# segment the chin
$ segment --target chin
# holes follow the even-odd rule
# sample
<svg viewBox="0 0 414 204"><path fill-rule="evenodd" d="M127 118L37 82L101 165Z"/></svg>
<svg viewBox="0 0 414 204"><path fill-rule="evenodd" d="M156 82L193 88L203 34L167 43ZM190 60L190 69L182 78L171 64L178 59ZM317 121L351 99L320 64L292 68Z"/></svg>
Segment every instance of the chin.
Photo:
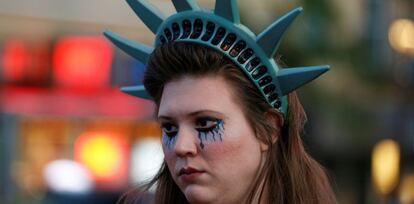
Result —
<svg viewBox="0 0 414 204"><path fill-rule="evenodd" d="M214 203L214 196L211 196L211 192L210 194L207 189L200 186L192 185L190 185L186 187L183 192L185 196L189 203L194 204L205 204Z"/></svg>

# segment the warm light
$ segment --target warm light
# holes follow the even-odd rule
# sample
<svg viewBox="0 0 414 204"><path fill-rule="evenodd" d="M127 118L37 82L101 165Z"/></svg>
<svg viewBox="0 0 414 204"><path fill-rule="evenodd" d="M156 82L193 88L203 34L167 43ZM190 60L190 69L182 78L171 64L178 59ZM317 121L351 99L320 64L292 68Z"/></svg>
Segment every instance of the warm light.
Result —
<svg viewBox="0 0 414 204"><path fill-rule="evenodd" d="M379 192L383 195L387 195L394 189L398 182L399 177L400 157L400 151L398 143L389 139L381 141L375 145L372 154L372 175L375 186Z"/></svg>
<svg viewBox="0 0 414 204"><path fill-rule="evenodd" d="M407 54L414 55L414 22L408 19L398 19L393 22L390 27L388 37L389 37L389 41L392 47L397 51L401 53Z"/></svg>
<svg viewBox="0 0 414 204"><path fill-rule="evenodd" d="M127 154L128 152L126 139L120 135L102 132L87 132L80 135L75 142L75 159L88 168L93 175L96 181L105 181L103 182L122 181L127 175Z"/></svg>
<svg viewBox="0 0 414 204"><path fill-rule="evenodd" d="M98 136L85 142L85 146L88 146L89 148L83 156L83 159L90 169L99 177L107 175L113 172L113 167L119 165L118 163L121 159L121 155L110 139L106 137L102 136Z"/></svg>
<svg viewBox="0 0 414 204"><path fill-rule="evenodd" d="M4 41L4 45L0 51L0 75L4 82L9 83L18 83L26 85L30 85L41 86L48 84L50 69L49 71L50 59L50 54L49 50L50 44L46 41L27 42L27 41L20 39L9 39Z"/></svg>
<svg viewBox="0 0 414 204"><path fill-rule="evenodd" d="M112 52L110 44L102 37L67 37L61 39L57 42L54 50L53 63L53 74L57 84L65 87L83 89L90 89L103 88L109 85L111 62L112 64Z"/></svg>
<svg viewBox="0 0 414 204"><path fill-rule="evenodd" d="M29 62L29 54L28 49L24 42L17 40L10 40L5 43L3 52L3 56L1 60L3 69L2 74L5 81L12 82L24 80L25 73Z"/></svg>
<svg viewBox="0 0 414 204"><path fill-rule="evenodd" d="M401 182L399 192L399 199L401 203L402 204L410 204L414 203L414 174L411 174L404 176Z"/></svg>

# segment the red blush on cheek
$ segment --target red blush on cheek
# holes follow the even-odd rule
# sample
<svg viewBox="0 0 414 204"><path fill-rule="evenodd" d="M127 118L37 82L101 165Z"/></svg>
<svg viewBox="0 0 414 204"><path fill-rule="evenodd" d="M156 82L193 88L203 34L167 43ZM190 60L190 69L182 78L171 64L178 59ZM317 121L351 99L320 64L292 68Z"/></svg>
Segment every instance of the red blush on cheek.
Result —
<svg viewBox="0 0 414 204"><path fill-rule="evenodd" d="M238 154L243 146L240 141L226 141L224 137L222 141L218 141L209 143L207 143L203 150L202 148L200 153L207 159L216 159L219 157L232 157L232 155Z"/></svg>

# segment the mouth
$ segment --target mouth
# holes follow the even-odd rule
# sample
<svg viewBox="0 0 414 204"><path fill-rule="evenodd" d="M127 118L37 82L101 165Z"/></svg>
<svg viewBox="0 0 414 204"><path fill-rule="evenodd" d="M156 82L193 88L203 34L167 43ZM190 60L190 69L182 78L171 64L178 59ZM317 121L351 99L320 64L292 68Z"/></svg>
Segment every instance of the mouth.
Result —
<svg viewBox="0 0 414 204"><path fill-rule="evenodd" d="M205 171L200 170L190 167L184 167L186 168L181 168L178 174L178 177L182 179L184 182L188 183L195 182Z"/></svg>
<svg viewBox="0 0 414 204"><path fill-rule="evenodd" d="M179 172L178 176L187 175L188 175L196 173L201 173L205 172L191 167L184 167L186 168L181 168Z"/></svg>

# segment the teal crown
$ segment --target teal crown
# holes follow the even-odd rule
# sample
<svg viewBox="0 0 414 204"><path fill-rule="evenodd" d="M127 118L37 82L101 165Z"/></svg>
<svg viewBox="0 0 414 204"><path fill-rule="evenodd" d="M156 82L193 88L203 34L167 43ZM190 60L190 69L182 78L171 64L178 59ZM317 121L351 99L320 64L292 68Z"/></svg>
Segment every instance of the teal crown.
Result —
<svg viewBox="0 0 414 204"><path fill-rule="evenodd" d="M328 65L280 69L273 58L278 47L281 39L289 26L302 10L301 7L294 9L275 21L259 34L255 35L252 31L241 23L236 0L216 0L214 11L208 11L199 7L194 0L171 0L178 12L167 18L146 0L126 0L133 10L152 32L156 34L155 47L165 43L174 42L188 42L197 43L218 50L234 62L246 75L257 88L269 105L277 109L286 115L287 111L287 94L314 79L329 69ZM129 40L110 31L105 31L104 35L123 51L142 62L146 62L155 48ZM143 85L122 87L122 91L141 98L151 99Z"/></svg>

